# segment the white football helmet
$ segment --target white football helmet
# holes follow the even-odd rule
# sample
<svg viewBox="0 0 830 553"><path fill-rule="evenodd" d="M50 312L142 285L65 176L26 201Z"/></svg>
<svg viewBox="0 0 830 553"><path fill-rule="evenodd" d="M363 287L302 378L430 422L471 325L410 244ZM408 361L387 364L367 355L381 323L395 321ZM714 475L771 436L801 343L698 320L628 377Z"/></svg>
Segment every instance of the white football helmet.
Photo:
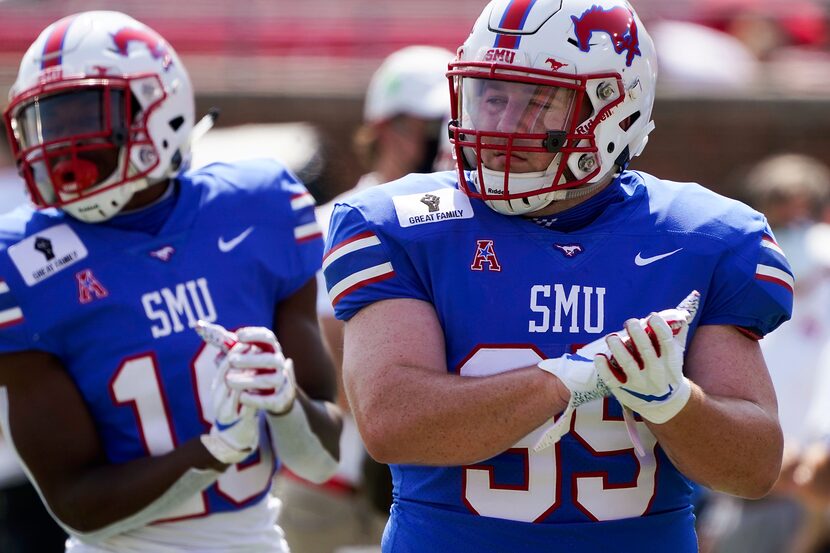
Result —
<svg viewBox="0 0 830 553"><path fill-rule="evenodd" d="M18 167L26 182L33 203L39 207L58 207L85 222L101 222L117 214L137 191L174 176L189 163L189 142L194 123L194 95L188 74L171 46L153 30L125 14L108 11L91 11L65 17L46 28L23 56L17 79L10 91L10 103L3 115Z"/></svg>
<svg viewBox="0 0 830 553"><path fill-rule="evenodd" d="M631 5L624 0L493 0L484 10L448 71L452 90L452 117L450 135L457 158L460 184L470 196L482 198L491 208L503 214L516 215L538 211L553 201L584 196L605 182L643 151L654 124L650 119L655 95L657 66L653 43ZM464 176L464 169L473 170L471 187Z"/></svg>

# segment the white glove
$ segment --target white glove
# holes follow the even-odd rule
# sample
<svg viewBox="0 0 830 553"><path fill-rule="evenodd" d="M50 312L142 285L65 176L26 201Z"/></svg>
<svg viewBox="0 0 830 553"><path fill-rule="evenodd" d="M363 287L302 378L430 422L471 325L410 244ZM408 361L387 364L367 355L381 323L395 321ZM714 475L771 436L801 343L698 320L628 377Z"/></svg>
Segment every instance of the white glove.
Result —
<svg viewBox="0 0 830 553"><path fill-rule="evenodd" d="M269 329L262 327L245 327L236 332L238 343L232 347L223 363L228 365L226 383L230 388L239 392L239 401L244 405L263 410L272 415L278 416L287 413L292 407L296 397L297 390L292 361L283 356L282 349L273 332Z"/></svg>
<svg viewBox="0 0 830 553"><path fill-rule="evenodd" d="M247 458L259 445L259 421L256 409L239 405L239 393L232 390L225 384L225 374L221 367L214 379L211 390L213 414L213 424L209 433L200 437L203 444L210 453L219 461L226 464L235 464Z"/></svg>
<svg viewBox="0 0 830 553"><path fill-rule="evenodd" d="M225 376L225 382L229 388L238 392L238 399L241 404L266 411L270 414L277 416L287 413L292 407L296 397L296 382L293 370L293 362L283 356L281 347L274 333L269 329L262 327L244 327L233 333L218 325L198 320L195 330L206 343L214 345L227 354L221 361L220 370Z"/></svg>
<svg viewBox="0 0 830 553"><path fill-rule="evenodd" d="M653 423L662 424L673 418L687 403L691 393L690 381L683 375L684 352L689 323L693 320L699 306L699 293L694 291L676 308L654 313L644 319L630 319L625 323L626 331L617 335L609 335L606 340L611 356L601 353L594 358L599 378L606 383L619 402Z"/></svg>
<svg viewBox="0 0 830 553"><path fill-rule="evenodd" d="M571 393L569 403L558 419L547 430L534 446L534 451L539 451L557 442L569 431L573 414L576 408L585 403L611 395L611 391L598 377L593 358L597 354L608 351L604 339L599 339L577 350L575 354L567 354L557 358L544 360L538 363L539 368L558 377Z"/></svg>

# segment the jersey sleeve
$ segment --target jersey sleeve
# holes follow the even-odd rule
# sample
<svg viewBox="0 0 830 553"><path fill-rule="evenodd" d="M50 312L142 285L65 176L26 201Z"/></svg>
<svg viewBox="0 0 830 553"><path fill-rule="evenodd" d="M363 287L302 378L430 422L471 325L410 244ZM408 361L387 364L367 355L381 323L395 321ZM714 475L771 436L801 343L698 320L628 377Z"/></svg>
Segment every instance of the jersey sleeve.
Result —
<svg viewBox="0 0 830 553"><path fill-rule="evenodd" d="M323 268L328 294L338 319L348 320L364 307L379 300L408 298L430 301L429 297L407 253L407 249L398 244L381 226L370 224L358 209L346 204L338 204L332 215L323 263Z"/></svg>
<svg viewBox="0 0 830 553"><path fill-rule="evenodd" d="M759 338L767 334L789 319L792 312L794 279L785 255L777 244L769 227L765 224L763 230L747 234L738 244L724 255L717 266L709 296L703 311L700 324L731 324L742 328Z"/></svg>
<svg viewBox="0 0 830 553"><path fill-rule="evenodd" d="M0 354L29 350L43 350L55 353L56 349L48 344L46 340L40 338L39 334L32 329L32 323L24 314L23 306L5 280L0 279Z"/></svg>
<svg viewBox="0 0 830 553"><path fill-rule="evenodd" d="M315 218L315 202L312 196L301 182L289 171L285 170L280 177L280 185L288 196L290 205L288 218L290 230L290 235L286 238L290 243L286 250L293 253L289 256L290 262L283 273L284 283L284 296L289 296L310 280L320 269L324 243L321 230ZM285 260L284 253L280 250L279 258Z"/></svg>

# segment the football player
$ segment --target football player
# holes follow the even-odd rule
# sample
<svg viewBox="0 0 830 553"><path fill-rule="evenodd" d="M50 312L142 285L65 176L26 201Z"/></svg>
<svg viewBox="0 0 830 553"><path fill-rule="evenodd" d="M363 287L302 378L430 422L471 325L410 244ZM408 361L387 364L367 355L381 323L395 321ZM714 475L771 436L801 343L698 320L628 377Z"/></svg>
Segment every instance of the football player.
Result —
<svg viewBox="0 0 830 553"><path fill-rule="evenodd" d="M335 208L323 264L329 294L339 319L346 320L343 377L355 418L370 455L393 466L394 502L382 545L385 552L546 551L603 552L614 546L627 550L697 552L691 500L692 481L747 498L766 494L778 476L783 446L773 390L757 340L790 317L793 278L762 214L695 184L671 182L628 169L630 161L642 152L654 125L651 118L657 72L653 42L626 0L493 0L484 10L448 71L452 92L451 138L459 170L407 178L351 196Z"/></svg>
<svg viewBox="0 0 830 553"><path fill-rule="evenodd" d="M279 506L269 489L280 460L306 478L322 482L337 468L340 412L331 402L336 390L334 369L321 343L315 312L316 280L323 245L309 193L286 168L271 160L213 165L188 173L190 143L206 126L194 126L194 98L188 74L172 47L153 30L122 13L95 11L68 16L47 27L25 54L4 117L16 161L33 203L0 219L0 387L0 423L52 514L70 535L67 551L287 551L281 531L274 525Z"/></svg>

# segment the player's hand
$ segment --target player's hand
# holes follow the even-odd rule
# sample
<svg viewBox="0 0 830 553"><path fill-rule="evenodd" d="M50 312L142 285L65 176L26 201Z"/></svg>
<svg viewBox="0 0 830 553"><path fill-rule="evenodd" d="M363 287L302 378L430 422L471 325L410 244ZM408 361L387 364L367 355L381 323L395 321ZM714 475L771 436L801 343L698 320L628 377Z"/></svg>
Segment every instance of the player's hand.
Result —
<svg viewBox="0 0 830 553"><path fill-rule="evenodd" d="M219 325L198 320L195 330L205 342L219 348L222 354L219 358L219 369L228 387L238 392L238 399L241 404L266 411L277 416L287 413L292 407L296 397L296 382L293 370L293 362L283 356L281 347L276 337L271 330L263 327L244 327L233 333Z"/></svg>
<svg viewBox="0 0 830 553"><path fill-rule="evenodd" d="M201 436L201 441L208 451L219 461L226 464L234 464L240 462L249 456L259 445L259 418L255 408L239 405L239 393L229 388L225 383L225 372L220 368L213 381L211 391L213 414L212 426L209 433Z"/></svg>
<svg viewBox="0 0 830 553"><path fill-rule="evenodd" d="M534 446L536 452L557 442L569 431L573 414L576 408L585 403L611 395L611 391L599 378L592 358L599 353L608 351L604 339L599 339L579 349L573 354L567 354L557 358L544 360L537 364L539 368L556 376L570 392L569 404L559 417Z"/></svg>
<svg viewBox="0 0 830 553"><path fill-rule="evenodd" d="M689 324L695 316L699 301L699 295L695 290L676 308L654 313L644 319L631 319L625 322L625 333L608 335L606 342L611 355L600 353L594 358L599 378L606 383L620 403L638 413L648 421L661 424L673 418L686 405L691 393L690 381L683 375L684 351Z"/></svg>
<svg viewBox="0 0 830 553"><path fill-rule="evenodd" d="M243 405L263 410L277 416L287 413L291 409L296 398L297 389L292 360L284 357L279 343L272 330L262 327L245 327L236 331L237 342L229 351L222 364L227 366L225 380L229 388L239 393L239 400Z"/></svg>

